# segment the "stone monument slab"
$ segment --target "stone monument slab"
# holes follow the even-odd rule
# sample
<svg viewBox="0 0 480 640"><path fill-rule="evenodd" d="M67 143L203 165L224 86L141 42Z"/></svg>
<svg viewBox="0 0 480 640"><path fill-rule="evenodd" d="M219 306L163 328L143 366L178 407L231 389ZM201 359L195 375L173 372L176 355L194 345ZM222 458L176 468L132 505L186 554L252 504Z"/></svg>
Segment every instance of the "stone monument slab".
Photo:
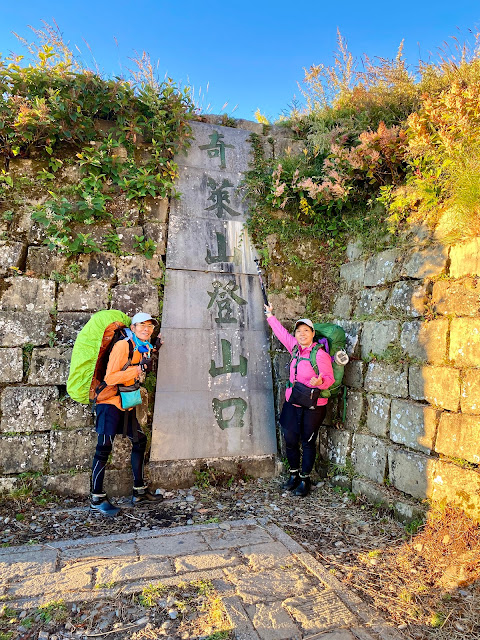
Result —
<svg viewBox="0 0 480 640"><path fill-rule="evenodd" d="M208 170L225 170L233 172L242 172L247 170L251 151L251 147L249 142L250 132L244 130L204 123L191 122L194 138L186 155L178 154L175 159L179 166L181 174L183 166L196 167Z"/></svg>

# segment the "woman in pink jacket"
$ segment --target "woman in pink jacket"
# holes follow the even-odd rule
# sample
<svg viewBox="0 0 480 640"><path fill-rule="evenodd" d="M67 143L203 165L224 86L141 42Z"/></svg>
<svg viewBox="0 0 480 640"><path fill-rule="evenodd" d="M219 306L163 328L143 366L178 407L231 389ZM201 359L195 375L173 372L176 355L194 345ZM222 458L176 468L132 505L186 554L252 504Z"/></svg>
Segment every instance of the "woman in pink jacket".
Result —
<svg viewBox="0 0 480 640"><path fill-rule="evenodd" d="M310 353L315 346L314 337L315 333L312 321L306 318L296 321L293 337L275 317L271 306L264 305L267 321L275 335L291 354L297 345L296 356L290 361L290 382L292 386L287 389L284 403L280 418L280 422L285 440L287 458L290 468L290 476L284 487L295 495L305 497L310 491L310 475L316 458L316 444L319 428L325 418L327 399L320 397L315 408L311 409L289 402L293 386L297 381L312 389L326 389L333 384L334 378L330 356L322 349L318 349L316 356L318 376L310 362ZM300 453L300 442L302 446L302 457Z"/></svg>

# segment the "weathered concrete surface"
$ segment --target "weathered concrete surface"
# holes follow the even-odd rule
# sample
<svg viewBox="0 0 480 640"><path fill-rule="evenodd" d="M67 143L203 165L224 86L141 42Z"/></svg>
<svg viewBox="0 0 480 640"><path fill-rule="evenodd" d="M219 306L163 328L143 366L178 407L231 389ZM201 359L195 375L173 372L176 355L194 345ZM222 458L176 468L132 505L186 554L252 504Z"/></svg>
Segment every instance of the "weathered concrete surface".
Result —
<svg viewBox="0 0 480 640"><path fill-rule="evenodd" d="M374 314L381 310L389 294L389 289L379 289L376 288L372 289L366 289L361 293L360 298L354 310L354 316L369 316Z"/></svg>
<svg viewBox="0 0 480 640"><path fill-rule="evenodd" d="M23 377L23 365L22 348L0 348L0 364L1 378L3 383L10 383L21 382Z"/></svg>
<svg viewBox="0 0 480 640"><path fill-rule="evenodd" d="M440 280L434 283L432 294L432 301L436 313L443 315L468 316L474 316L479 314L480 310L480 283L475 278L467 278L460 282L444 280Z"/></svg>
<svg viewBox="0 0 480 640"><path fill-rule="evenodd" d="M361 475L366 477L380 484L384 482L387 464L387 446L380 438L358 433L353 436L352 449L352 461L356 471Z"/></svg>
<svg viewBox="0 0 480 640"><path fill-rule="evenodd" d="M434 367L428 366L422 367L413 365L409 367L409 393L412 398L416 400L425 400L431 404L452 411L457 411L460 398L460 371L451 367Z"/></svg>
<svg viewBox="0 0 480 640"><path fill-rule="evenodd" d="M459 507L478 522L480 522L480 475L477 470L465 469L440 459L435 465L432 484L432 499L437 502L446 501Z"/></svg>
<svg viewBox="0 0 480 640"><path fill-rule="evenodd" d="M60 288L57 307L58 311L86 311L95 312L99 310L108 308L108 297L109 287L107 283L94 281L89 283L85 286L72 283L63 284Z"/></svg>
<svg viewBox="0 0 480 640"><path fill-rule="evenodd" d="M336 300L333 309L333 315L338 318L347 319L351 317L352 311L353 301L351 296L347 294L341 294Z"/></svg>
<svg viewBox="0 0 480 640"><path fill-rule="evenodd" d="M147 258L143 256L136 255L132 256L121 256L117 258L116 267L117 265L117 284L124 284L136 282L137 284L152 283L156 280L160 279L163 275L163 264L157 253L151 258Z"/></svg>
<svg viewBox="0 0 480 640"><path fill-rule="evenodd" d="M318 633L326 640L402 640L401 634L391 625L384 621L285 533L273 524L265 525L255 519L225 523L143 531L127 534L53 542L48 545L25 546L0 550L0 587L10 606L29 610L62 598L65 602L100 601L107 595L113 597L118 593L139 593L153 581L159 580L168 587L192 580L211 580L217 588L236 637L246 640L286 640L311 638ZM250 560L248 568L239 564L242 558ZM114 583L107 593L104 584Z"/></svg>
<svg viewBox="0 0 480 640"><path fill-rule="evenodd" d="M480 371L477 369L473 369L464 371L463 375L461 395L461 409L462 413L480 415Z"/></svg>
<svg viewBox="0 0 480 640"><path fill-rule="evenodd" d="M397 397L407 397L408 393L408 373L407 368L401 365L388 364L379 362L373 362L368 365L365 381L365 390L369 392L376 392L385 393Z"/></svg>
<svg viewBox="0 0 480 640"><path fill-rule="evenodd" d="M345 366L344 373L343 382L346 386L351 387L358 389L363 388L364 372L365 367L364 363L358 360L352 360Z"/></svg>
<svg viewBox="0 0 480 640"><path fill-rule="evenodd" d="M360 289L364 286L365 272L365 261L358 260L341 265L340 270L340 276L346 283L348 288L355 289Z"/></svg>
<svg viewBox="0 0 480 640"><path fill-rule="evenodd" d="M389 477L394 487L420 500L430 497L432 490L430 479L435 465L435 460L419 453L415 453L397 448L392 447L388 453Z"/></svg>
<svg viewBox="0 0 480 640"><path fill-rule="evenodd" d="M398 340L399 334L399 322L395 320L386 320L377 322L369 321L364 323L363 328L361 342L361 354L363 359L367 358L371 355L381 355Z"/></svg>
<svg viewBox="0 0 480 640"><path fill-rule="evenodd" d="M90 467L95 449L97 438L96 432L92 428L88 429L66 430L55 429L50 432L50 468L56 472L62 472L66 470L86 468ZM117 441L114 448L117 449Z"/></svg>
<svg viewBox="0 0 480 640"><path fill-rule="evenodd" d="M48 280L17 276L8 278L4 281L8 284L8 289L2 294L0 301L0 310L5 311L51 312L54 308L55 304L55 282Z"/></svg>
<svg viewBox="0 0 480 640"><path fill-rule="evenodd" d="M368 259L365 268L365 277L364 282L365 286L377 286L391 283L398 279L400 271L400 265L401 251L397 249L388 249Z"/></svg>
<svg viewBox="0 0 480 640"><path fill-rule="evenodd" d="M431 407L405 400L392 399L391 406L390 439L394 442L398 443L410 448L429 454L433 448L436 430L440 412Z"/></svg>
<svg viewBox="0 0 480 640"><path fill-rule="evenodd" d="M367 397L368 409L366 422L368 430L375 435L385 437L388 435L390 420L390 412L391 398L378 394L368 394Z"/></svg>
<svg viewBox="0 0 480 640"><path fill-rule="evenodd" d="M32 355L29 372L28 383L32 385L66 385L71 357L72 349L63 347L65 348L50 348L34 349Z"/></svg>
<svg viewBox="0 0 480 640"><path fill-rule="evenodd" d="M422 361L428 361L434 364L444 364L447 353L447 342L448 320L444 319L439 319L428 322L415 321L403 323L400 340L401 346L410 357Z"/></svg>
<svg viewBox="0 0 480 640"><path fill-rule="evenodd" d="M240 274L210 273L203 273L179 270L169 270L167 279L168 293L164 301L162 321L162 329L175 328L216 330L221 329L237 329L266 332L262 293L258 285L258 277Z"/></svg>
<svg viewBox="0 0 480 640"><path fill-rule="evenodd" d="M56 336L59 344L72 347L78 334L91 317L91 313L81 312L59 312L57 318L57 322L55 328Z"/></svg>
<svg viewBox="0 0 480 640"><path fill-rule="evenodd" d="M449 356L454 365L459 366L467 366L477 367L480 361L480 318L454 318L451 323Z"/></svg>
<svg viewBox="0 0 480 640"><path fill-rule="evenodd" d="M408 316L419 317L423 315L427 294L427 287L417 281L400 282L395 285L387 302L386 307L386 312L396 312L400 311Z"/></svg>
<svg viewBox="0 0 480 640"><path fill-rule="evenodd" d="M450 275L455 278L460 278L467 275L480 275L480 238L474 238L468 242L450 247L450 258L451 262L450 269Z"/></svg>
<svg viewBox="0 0 480 640"><path fill-rule="evenodd" d="M140 310L153 316L159 316L159 305L158 290L156 286L145 282L137 284L120 285L113 288L112 295L111 308L117 309L131 316L135 315Z"/></svg>
<svg viewBox="0 0 480 640"><path fill-rule="evenodd" d="M325 458L338 465L345 465L350 454L351 433L346 430L342 430L331 428L327 428L325 431L321 430L320 435L320 453L324 459Z"/></svg>
<svg viewBox="0 0 480 640"><path fill-rule="evenodd" d="M415 278L422 279L437 276L444 272L446 268L448 256L448 249L440 245L437 245L430 248L414 251L406 261L402 270L402 275L411 278Z"/></svg>
<svg viewBox="0 0 480 640"><path fill-rule="evenodd" d="M22 312L0 311L0 346L11 347L22 346L28 343L36 345L44 345L48 343L48 335L52 329L52 322L48 312Z"/></svg>
<svg viewBox="0 0 480 640"><path fill-rule="evenodd" d="M59 421L59 410L57 401L59 396L58 388L53 386L45 386L41 387L7 387L2 391L0 404L2 415L0 423L0 432L19 432L42 431L50 430L53 424Z"/></svg>
<svg viewBox="0 0 480 640"><path fill-rule="evenodd" d="M364 404L364 399L362 393L357 391L347 390L346 405L345 428L347 429L354 430L361 421L363 416Z"/></svg>
<svg viewBox="0 0 480 640"><path fill-rule="evenodd" d="M187 218L170 215L167 255L167 269L182 269L220 272L257 274L255 262L256 253L244 226L243 221L217 219L209 219L193 217Z"/></svg>
<svg viewBox="0 0 480 640"><path fill-rule="evenodd" d="M437 452L453 458L460 458L476 464L480 464L480 450L479 446L480 438L480 420L475 415L467 415L444 412L441 416L440 420L435 448Z"/></svg>
<svg viewBox="0 0 480 640"><path fill-rule="evenodd" d="M42 471L44 467L48 450L49 439L48 434L28 434L28 436L14 435L0 435L0 449L2 452L2 458L0 462L0 473L7 474L17 474L25 472L29 472Z"/></svg>

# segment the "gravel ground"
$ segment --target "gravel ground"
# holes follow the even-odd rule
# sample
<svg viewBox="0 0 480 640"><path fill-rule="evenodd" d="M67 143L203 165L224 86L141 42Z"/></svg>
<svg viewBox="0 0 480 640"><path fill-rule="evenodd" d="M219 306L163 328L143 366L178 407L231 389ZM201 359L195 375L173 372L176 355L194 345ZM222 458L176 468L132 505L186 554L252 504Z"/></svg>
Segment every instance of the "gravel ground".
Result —
<svg viewBox="0 0 480 640"><path fill-rule="evenodd" d="M280 479L243 481L239 480L228 486L212 486L205 477L205 486L164 493L164 501L154 506L132 507L127 498L116 500L122 511L115 519L107 519L89 513L87 499L58 498L53 501L44 493L5 499L0 502L0 541L4 546L127 532L257 517L270 519L298 541L344 583L412 639L458 640L480 640L480 617L477 606L480 602L480 584L474 580L480 575L480 535L473 525L469 545L470 579L450 586L448 593L425 569L425 558L445 540L454 523L457 529L464 531L467 525L453 518L450 524L444 522L437 535L420 531L413 536L387 514L330 485L327 481L320 481L307 498L298 498L282 490ZM163 636L175 638L207 638L208 634L189 628L169 630L172 621L166 617L166 610L158 607L150 611L148 625L142 631L117 631L111 638L151 638ZM143 607L130 601L105 603L116 625L129 625L146 616ZM206 625L216 639L229 638L229 632ZM113 612L129 612L120 623ZM89 618L90 632L95 631L95 618ZM19 635L18 638L36 638L36 635ZM421 565L416 549L422 549ZM81 611L68 613L77 618ZM440 562L437 552L436 565Z"/></svg>

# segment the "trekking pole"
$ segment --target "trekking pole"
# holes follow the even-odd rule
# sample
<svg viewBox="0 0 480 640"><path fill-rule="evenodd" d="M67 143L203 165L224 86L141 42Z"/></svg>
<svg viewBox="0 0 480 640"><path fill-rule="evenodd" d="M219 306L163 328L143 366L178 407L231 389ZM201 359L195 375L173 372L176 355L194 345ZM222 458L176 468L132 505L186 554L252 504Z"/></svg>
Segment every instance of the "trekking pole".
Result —
<svg viewBox="0 0 480 640"><path fill-rule="evenodd" d="M267 306L271 306L269 304L265 286L259 264L259 262L258 258L255 258L254 260L256 264L257 272L259 277L261 289L262 291L264 302Z"/></svg>

